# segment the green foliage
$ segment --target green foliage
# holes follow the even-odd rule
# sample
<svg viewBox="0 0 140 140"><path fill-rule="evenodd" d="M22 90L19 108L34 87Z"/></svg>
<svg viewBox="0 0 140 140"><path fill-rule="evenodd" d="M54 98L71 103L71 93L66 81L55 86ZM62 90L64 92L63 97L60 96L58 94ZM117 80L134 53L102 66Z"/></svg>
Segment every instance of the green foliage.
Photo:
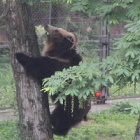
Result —
<svg viewBox="0 0 140 140"><path fill-rule="evenodd" d="M93 3L93 0L73 0L72 2L72 6L71 10L74 11L79 11L85 13L85 15L94 15L95 14L95 10L97 6L99 3L100 1L102 4L102 0L97 0L99 1L95 0Z"/></svg>
<svg viewBox="0 0 140 140"><path fill-rule="evenodd" d="M118 82L122 81L122 80L126 82L126 83L130 82L131 83L140 83L140 43L139 39L140 35L139 33L140 29L139 30L140 25L140 21L139 20L137 21L131 21L124 27L126 27L128 32L121 38L115 44L117 47L119 51L118 55L116 52L115 56L111 57L114 61L110 62L107 62L107 66L110 63L115 66L113 68L115 73L114 74L118 77L116 78L120 80ZM116 64L114 59L118 60ZM115 64L115 65L113 64L114 62Z"/></svg>
<svg viewBox="0 0 140 140"><path fill-rule="evenodd" d="M123 102L118 102L112 105L111 110L112 112L119 113L130 114L134 115L135 114L139 114L140 112L140 102L138 101L133 102L135 101L121 101Z"/></svg>
<svg viewBox="0 0 140 140"><path fill-rule="evenodd" d="M15 121L3 121L5 122L0 122L0 140L20 140L19 135L19 130L18 123Z"/></svg>
<svg viewBox="0 0 140 140"><path fill-rule="evenodd" d="M121 47L118 52L119 53L114 54L114 56L111 56L104 60L102 64L102 67L109 71L109 73L113 78L115 82L115 84L120 85L122 87L123 87L128 83L132 84L135 83L135 84L140 82L140 65L139 61L140 53L140 48L138 47L133 47L133 50L131 47L127 48L125 48ZM118 41L118 47L120 47L119 45L121 45L122 45L122 41L120 44L119 43ZM129 42L125 42L125 44L127 43ZM126 47L126 45L124 46Z"/></svg>
<svg viewBox="0 0 140 140"><path fill-rule="evenodd" d="M101 17L102 18L109 17L109 23L111 24L115 24L120 22L118 21L125 21L125 22L131 19L138 20L140 15L140 10L139 12L140 5L139 0L113 0L106 2L108 1L98 0L94 0L94 3L93 0L73 0L72 11L80 11L86 13L88 15L97 15Z"/></svg>
<svg viewBox="0 0 140 140"><path fill-rule="evenodd" d="M68 95L72 96L76 96L80 99L78 100L86 100L90 98L99 87L101 84L105 86L107 85L107 81L108 82L112 83L113 81L112 77L103 73L99 70L99 64L94 64L93 62L89 62L87 63L81 62L79 66L70 67L69 69L64 69L63 72L56 72L55 75L54 75L49 78L45 78L43 82L43 86L44 86L43 90L47 92L51 95L53 95L59 92L61 93L59 95L55 102L59 101L63 104L64 101Z"/></svg>

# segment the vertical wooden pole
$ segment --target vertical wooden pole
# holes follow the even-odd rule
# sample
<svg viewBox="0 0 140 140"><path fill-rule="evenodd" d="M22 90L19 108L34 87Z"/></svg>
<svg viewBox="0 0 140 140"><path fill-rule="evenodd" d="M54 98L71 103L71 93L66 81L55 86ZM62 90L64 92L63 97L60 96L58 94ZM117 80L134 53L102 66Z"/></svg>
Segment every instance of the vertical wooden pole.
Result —
<svg viewBox="0 0 140 140"><path fill-rule="evenodd" d="M101 27L101 44L100 42L101 46L100 57L100 61L101 61L106 58L109 54L109 40L108 25L108 19L106 18L104 19L103 19ZM108 95L108 87L106 87L102 85L100 87L100 91L102 95L101 98L101 102L99 103L105 103L105 101ZM103 68L102 71L105 75L106 71L105 68L104 70ZM108 0L104 0L104 2L108 2Z"/></svg>

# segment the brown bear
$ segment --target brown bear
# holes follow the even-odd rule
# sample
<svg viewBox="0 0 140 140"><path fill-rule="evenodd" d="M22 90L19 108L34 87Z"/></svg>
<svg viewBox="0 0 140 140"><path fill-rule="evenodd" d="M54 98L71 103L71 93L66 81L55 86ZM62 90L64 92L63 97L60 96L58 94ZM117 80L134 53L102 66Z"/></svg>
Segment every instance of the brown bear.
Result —
<svg viewBox="0 0 140 140"><path fill-rule="evenodd" d="M45 26L45 27L47 38L44 43L45 46L42 52L42 56L38 57L30 57L22 53L16 53L16 58L18 61L24 68L27 74L35 79L41 84L42 84L42 80L45 78L50 77L57 71L61 71L65 68L78 65L81 60L82 62L82 59L80 55L76 52L76 45L78 40L76 36L76 35L61 28L54 27L49 25ZM86 119L86 116L90 109L90 104L87 100L86 104L84 108L79 108L79 102L78 97L74 96L74 110L72 114L71 112L72 102L72 98L71 96L67 96L66 101L66 105L61 104L57 101L55 109L52 112L50 116L51 118L52 129L54 134L59 135L66 135L70 129L84 119ZM58 93L52 96L51 97L53 101L58 97L59 91L58 92ZM44 93L44 95L46 94L48 93Z"/></svg>

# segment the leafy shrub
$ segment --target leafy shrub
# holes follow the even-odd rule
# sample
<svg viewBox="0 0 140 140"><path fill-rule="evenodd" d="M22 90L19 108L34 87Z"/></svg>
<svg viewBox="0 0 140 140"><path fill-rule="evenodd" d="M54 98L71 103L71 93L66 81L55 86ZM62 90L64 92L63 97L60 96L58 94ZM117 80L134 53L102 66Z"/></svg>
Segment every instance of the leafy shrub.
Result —
<svg viewBox="0 0 140 140"><path fill-rule="evenodd" d="M111 110L113 112L119 113L130 114L139 114L140 112L140 102L136 101L137 102L127 101L122 101L124 102L119 102L112 105Z"/></svg>
<svg viewBox="0 0 140 140"><path fill-rule="evenodd" d="M70 67L69 69L65 69L61 72L56 72L55 75L54 75L49 78L45 78L43 84L44 88L43 89L51 95L57 94L59 90L61 92L55 102L60 101L61 105L69 94L71 96L76 96L80 99L78 100L86 100L93 96L94 91L98 90L100 86L101 85L102 85L106 86L108 82L112 83L113 81L112 77L108 75L103 73L99 70L99 66L97 63L89 62L87 63L81 62L79 66Z"/></svg>

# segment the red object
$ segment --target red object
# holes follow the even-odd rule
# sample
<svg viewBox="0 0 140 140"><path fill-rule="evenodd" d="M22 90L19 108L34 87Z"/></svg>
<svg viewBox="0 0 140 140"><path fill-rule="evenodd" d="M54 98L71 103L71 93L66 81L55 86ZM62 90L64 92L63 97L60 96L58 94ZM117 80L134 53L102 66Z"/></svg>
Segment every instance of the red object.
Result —
<svg viewBox="0 0 140 140"><path fill-rule="evenodd" d="M97 91L99 92L96 92L94 93L95 97L99 98L101 96L101 92Z"/></svg>

